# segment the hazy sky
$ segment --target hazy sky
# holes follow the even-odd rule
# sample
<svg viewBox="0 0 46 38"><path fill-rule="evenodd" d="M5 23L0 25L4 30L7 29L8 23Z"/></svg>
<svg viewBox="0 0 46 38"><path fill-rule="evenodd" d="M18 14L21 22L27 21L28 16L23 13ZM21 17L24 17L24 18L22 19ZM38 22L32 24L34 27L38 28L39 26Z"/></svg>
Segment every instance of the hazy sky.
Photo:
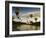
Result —
<svg viewBox="0 0 46 38"><path fill-rule="evenodd" d="M19 7L20 11L18 11L22 14L25 14L29 12L31 13L32 12L36 11L40 11L40 8L36 8L28 7ZM17 14L15 14L16 8L16 7L12 7L12 14L13 16Z"/></svg>

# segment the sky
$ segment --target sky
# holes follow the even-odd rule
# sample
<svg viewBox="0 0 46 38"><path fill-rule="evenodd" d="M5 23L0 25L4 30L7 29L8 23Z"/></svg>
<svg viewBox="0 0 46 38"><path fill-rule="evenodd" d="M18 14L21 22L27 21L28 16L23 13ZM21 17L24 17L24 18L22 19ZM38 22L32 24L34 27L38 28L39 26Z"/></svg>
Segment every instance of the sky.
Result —
<svg viewBox="0 0 46 38"><path fill-rule="evenodd" d="M20 9L19 12L19 13L24 14L29 13L30 11L30 13L34 12L35 13L34 11L40 11L40 8L36 8L30 7L17 7ZM12 7L12 15L15 16L16 14L15 15L16 7Z"/></svg>

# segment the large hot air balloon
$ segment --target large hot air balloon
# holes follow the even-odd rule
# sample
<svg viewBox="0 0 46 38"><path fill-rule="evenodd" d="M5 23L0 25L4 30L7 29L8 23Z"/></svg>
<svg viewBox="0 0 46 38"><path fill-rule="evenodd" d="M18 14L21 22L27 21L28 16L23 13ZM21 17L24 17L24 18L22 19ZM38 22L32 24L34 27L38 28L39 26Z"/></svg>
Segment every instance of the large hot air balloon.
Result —
<svg viewBox="0 0 46 38"><path fill-rule="evenodd" d="M15 12L18 19L19 19L19 10L21 10L17 7L16 6L16 11Z"/></svg>

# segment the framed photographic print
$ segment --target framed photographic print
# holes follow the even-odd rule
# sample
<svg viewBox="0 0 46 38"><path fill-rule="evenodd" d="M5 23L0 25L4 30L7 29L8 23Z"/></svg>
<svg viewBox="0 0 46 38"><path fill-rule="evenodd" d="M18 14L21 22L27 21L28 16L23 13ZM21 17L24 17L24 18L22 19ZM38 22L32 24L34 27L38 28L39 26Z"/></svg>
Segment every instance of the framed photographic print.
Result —
<svg viewBox="0 0 46 38"><path fill-rule="evenodd" d="M40 35L44 35L45 33L45 16L44 7L44 3L40 3L30 2L24 2L10 1L5 1L5 37L9 37L22 36L27 36Z"/></svg>

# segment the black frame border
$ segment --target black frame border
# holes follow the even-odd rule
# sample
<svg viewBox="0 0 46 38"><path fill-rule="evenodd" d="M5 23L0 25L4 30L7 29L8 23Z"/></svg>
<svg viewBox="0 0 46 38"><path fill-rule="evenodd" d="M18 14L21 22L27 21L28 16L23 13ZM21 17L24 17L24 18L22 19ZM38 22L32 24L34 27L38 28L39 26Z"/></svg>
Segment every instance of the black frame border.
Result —
<svg viewBox="0 0 46 38"><path fill-rule="evenodd" d="M24 36L30 36L41 35L45 35L45 3L41 3L33 2L25 2L13 1L5 1L5 37L13 37ZM24 4L28 4L39 5L43 5L43 33L39 33L29 34L23 34L13 35L9 35L9 3L15 3Z"/></svg>

